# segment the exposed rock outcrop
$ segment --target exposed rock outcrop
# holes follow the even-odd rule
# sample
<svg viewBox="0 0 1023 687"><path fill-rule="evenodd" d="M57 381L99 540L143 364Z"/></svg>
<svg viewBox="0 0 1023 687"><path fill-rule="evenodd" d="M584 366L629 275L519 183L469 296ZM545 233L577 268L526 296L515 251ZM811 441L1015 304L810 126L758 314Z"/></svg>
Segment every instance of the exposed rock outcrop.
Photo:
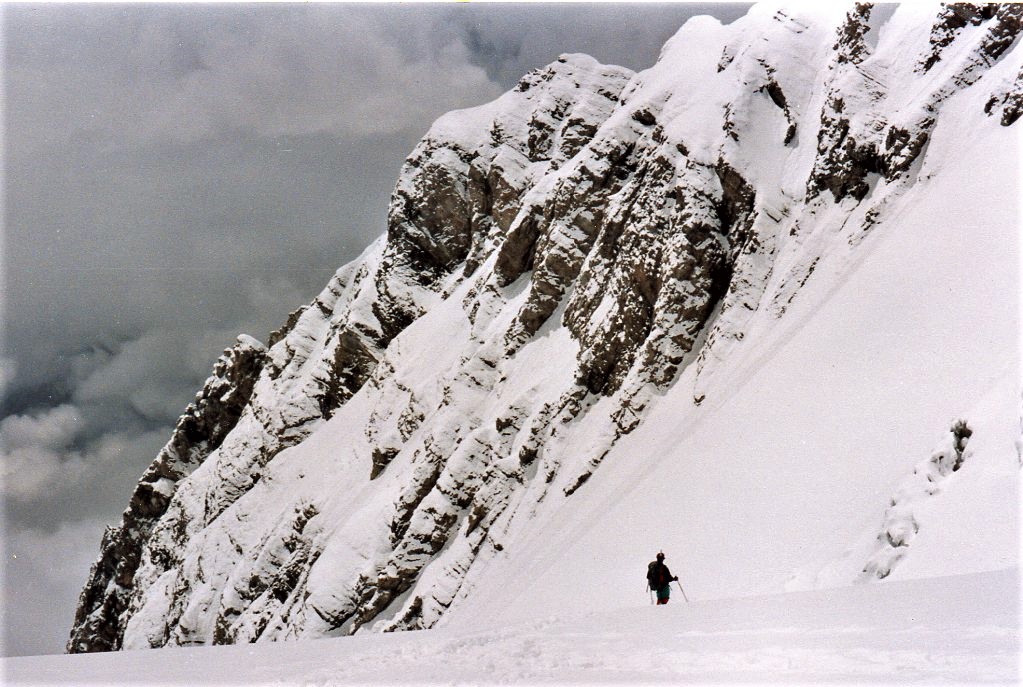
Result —
<svg viewBox="0 0 1023 687"><path fill-rule="evenodd" d="M91 569L89 583L82 591L68 648L70 652L102 651L119 648L121 638L119 618L127 608L129 594L142 553L155 525L166 512L178 482L187 476L221 445L250 401L254 385L266 362L266 350L258 341L241 336L234 346L226 350L217 362L211 376L180 419L170 440L141 478L119 527L108 527L101 544L101 556Z"/></svg>
<svg viewBox="0 0 1023 687"><path fill-rule="evenodd" d="M904 479L890 500L874 551L865 564L860 577L861 581L887 578L906 554L907 550L920 528L913 511L924 506L928 498L940 493L944 482L960 469L969 456L968 442L973 433L966 421L960 419L955 422L942 442L930 458L918 464L910 475Z"/></svg>
<svg viewBox="0 0 1023 687"><path fill-rule="evenodd" d="M818 135L818 156L807 186L807 192L811 197L829 189L837 202L848 196L860 201L871 191L873 180L882 178L891 183L906 174L925 148L929 134L936 121L934 114L942 103L962 89L971 85L1000 58L1020 32L1023 7L1016 5L944 5L937 18L930 36L930 51L917 68L927 73L944 55L950 65L944 68L940 76L927 82L928 94L900 111L882 107L886 100L902 95L889 93L888 81L895 69L878 69L864 59L870 50L862 38L870 29L871 6L861 4L849 13L839 32L831 81ZM964 41L972 41L971 50L944 51L959 36ZM962 35L965 26L978 26L983 30Z"/></svg>

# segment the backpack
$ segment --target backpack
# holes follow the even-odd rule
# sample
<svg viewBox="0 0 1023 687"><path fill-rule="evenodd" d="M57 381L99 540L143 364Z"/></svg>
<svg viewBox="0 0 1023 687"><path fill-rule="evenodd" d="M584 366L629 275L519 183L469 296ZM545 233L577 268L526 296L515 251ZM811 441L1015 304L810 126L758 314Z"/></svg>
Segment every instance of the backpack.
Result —
<svg viewBox="0 0 1023 687"><path fill-rule="evenodd" d="M668 584L667 576L665 566L657 561L653 561L648 566L647 581L651 590L658 591Z"/></svg>

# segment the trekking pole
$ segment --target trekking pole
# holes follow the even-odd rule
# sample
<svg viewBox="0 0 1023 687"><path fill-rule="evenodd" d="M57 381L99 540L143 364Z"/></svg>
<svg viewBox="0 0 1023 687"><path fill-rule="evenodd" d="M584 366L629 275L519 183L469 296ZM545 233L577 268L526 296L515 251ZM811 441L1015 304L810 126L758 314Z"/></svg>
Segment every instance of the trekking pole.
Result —
<svg viewBox="0 0 1023 687"><path fill-rule="evenodd" d="M680 582L681 581L675 580L679 587L684 599L688 603L689 601L682 586Z"/></svg>

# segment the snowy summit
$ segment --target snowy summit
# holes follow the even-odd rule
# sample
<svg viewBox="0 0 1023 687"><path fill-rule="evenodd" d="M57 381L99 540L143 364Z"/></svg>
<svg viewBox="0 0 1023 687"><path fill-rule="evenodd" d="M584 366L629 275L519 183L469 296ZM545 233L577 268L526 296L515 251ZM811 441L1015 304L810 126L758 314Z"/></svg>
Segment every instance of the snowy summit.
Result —
<svg viewBox="0 0 1023 687"><path fill-rule="evenodd" d="M529 74L497 101L442 116L409 156L394 187L385 234L264 343L243 336L223 356L134 492L120 526L108 530L81 599L67 649L73 653L177 646L203 649L6 661L12 676L31 681L69 670L99 683L116 674L139 680L333 683L714 680L1014 681L1018 676L1018 523L1020 452L1018 119L1023 109L1022 5L812 6L759 6L729 26L705 16L692 19L665 45L655 66L637 73L573 53ZM644 575L658 550L682 584L665 607L652 605ZM271 647L207 647L283 641Z"/></svg>

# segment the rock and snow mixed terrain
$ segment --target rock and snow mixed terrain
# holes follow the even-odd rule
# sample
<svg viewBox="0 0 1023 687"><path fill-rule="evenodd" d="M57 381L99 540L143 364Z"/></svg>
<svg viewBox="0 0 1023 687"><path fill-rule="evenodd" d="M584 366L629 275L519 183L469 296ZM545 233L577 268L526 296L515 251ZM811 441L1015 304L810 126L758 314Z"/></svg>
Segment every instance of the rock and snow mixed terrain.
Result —
<svg viewBox="0 0 1023 687"><path fill-rule="evenodd" d="M530 74L496 102L443 116L410 155L394 190L386 233L263 344L245 336L228 351L137 488L120 527L110 529L82 597L68 647L73 652L303 639L436 627L448 633L588 610L602 613L648 602L640 586L646 562L662 547L686 583L694 615L676 607L656 620L683 634L719 599L810 589L1004 570L1017 566L1020 445L1017 120L1023 102L1022 6L858 6L836 9L757 7L731 26L695 17L664 48L656 66L637 74L572 54ZM1013 624L1000 615L990 621L999 642L1016 642ZM890 593L858 590L843 597L889 604ZM633 631L651 620L637 609L622 616Z"/></svg>

